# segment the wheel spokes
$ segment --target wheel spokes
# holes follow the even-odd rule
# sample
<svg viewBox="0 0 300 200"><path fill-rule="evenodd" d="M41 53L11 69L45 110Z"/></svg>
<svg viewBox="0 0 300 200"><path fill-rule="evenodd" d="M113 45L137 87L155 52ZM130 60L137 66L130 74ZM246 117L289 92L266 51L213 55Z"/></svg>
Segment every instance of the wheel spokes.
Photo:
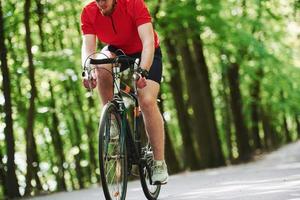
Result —
<svg viewBox="0 0 300 200"><path fill-rule="evenodd" d="M111 120L109 119L108 118L107 123L105 130L105 134L103 138L104 139L103 144L104 142L105 151L103 152L104 158L103 156L104 168L104 174L109 191L111 198L115 200L119 200L120 199L122 195L123 183L123 178L124 178L122 169L124 162L125 155L124 157L121 153L122 146L121 148L120 140L111 139L109 133L110 135L110 124Z"/></svg>

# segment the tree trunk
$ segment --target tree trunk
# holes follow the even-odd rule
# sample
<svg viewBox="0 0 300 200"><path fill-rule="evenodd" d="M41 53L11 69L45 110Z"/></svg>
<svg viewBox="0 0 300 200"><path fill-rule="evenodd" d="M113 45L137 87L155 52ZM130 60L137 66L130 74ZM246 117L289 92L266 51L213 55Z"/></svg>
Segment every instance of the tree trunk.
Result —
<svg viewBox="0 0 300 200"><path fill-rule="evenodd" d="M251 125L253 140L255 150L256 149L260 149L262 148L260 136L259 138L259 111L260 93L260 82L262 77L262 73L263 73L262 69L259 69L256 73L256 78L254 81L253 85L252 85L250 90L251 92L251 99L252 97L251 104L251 117L252 127Z"/></svg>
<svg viewBox="0 0 300 200"><path fill-rule="evenodd" d="M288 128L287 119L285 113L283 115L283 125L285 136L285 142L288 143L292 142L291 135L290 137L290 132Z"/></svg>
<svg viewBox="0 0 300 200"><path fill-rule="evenodd" d="M284 134L285 138L285 142L287 143L290 143L292 141L289 131L287 123L287 119L286 117L285 110L283 110L283 129L284 129L283 131L285 135ZM285 103L285 100L284 93L281 89L280 94L280 96L282 103Z"/></svg>
<svg viewBox="0 0 300 200"><path fill-rule="evenodd" d="M297 129L297 136L299 140L300 138L300 123L297 113L295 116L296 127Z"/></svg>
<svg viewBox="0 0 300 200"><path fill-rule="evenodd" d="M75 158L75 168L80 189L84 188L84 175L83 170L80 164L80 162L82 159L82 151L80 147L81 141L80 133L80 129L78 125L78 122L75 116L74 112L71 111L71 117L73 122L74 132L73 138L72 145L73 148L76 147L78 148L78 153L74 156Z"/></svg>
<svg viewBox="0 0 300 200"><path fill-rule="evenodd" d="M176 156L174 147L171 141L170 134L168 130L166 121L162 114L164 123L165 137L165 154L166 160L170 174L172 174L177 173L181 171L180 166L180 165ZM161 103L160 101L159 106L161 113L164 113L163 100L160 96L159 99L161 99Z"/></svg>
<svg viewBox="0 0 300 200"><path fill-rule="evenodd" d="M55 176L55 179L57 183L59 183L61 178L60 178L58 173L56 172L54 172L53 168L57 165L54 160L56 160L56 155L54 158L54 152L51 151L56 151L51 149L54 148L52 149L56 148L52 145L46 140L45 141L45 142L47 149L47 155L49 158L48 162L50 165L52 175ZM50 127L49 118L52 116L47 116L47 118L45 118L45 123L44 121L45 127L48 127L48 129L52 129ZM45 139L47 137L47 134L44 134ZM50 132L51 134L51 130L49 130Z"/></svg>
<svg viewBox="0 0 300 200"><path fill-rule="evenodd" d="M264 134L264 139L265 147L267 150L271 150L278 147L280 143L280 141L278 137L274 127L272 123L271 123L272 121L271 114L266 112L265 109L261 109L261 114L263 126Z"/></svg>
<svg viewBox="0 0 300 200"><path fill-rule="evenodd" d="M261 113L262 121L264 136L264 145L265 149L270 150L273 146L271 139L271 133L272 135L271 128L271 127L269 119L267 115L263 109Z"/></svg>
<svg viewBox="0 0 300 200"><path fill-rule="evenodd" d="M3 157L1 146L0 147L0 185L2 185L2 187L4 198L8 197L8 191L7 191L8 189L6 181L6 179L5 174L6 176L5 166L3 162L2 163Z"/></svg>
<svg viewBox="0 0 300 200"><path fill-rule="evenodd" d="M34 0L36 1L37 9L38 20L37 23L39 31L40 43L41 51L44 52L45 50L45 46L44 42L45 40L43 28L43 20L44 16L43 5L41 2L41 0Z"/></svg>
<svg viewBox="0 0 300 200"><path fill-rule="evenodd" d="M203 50L203 44L199 34L195 34L197 35L193 35L193 37L192 41L195 54L196 60L197 65L195 66L196 68L198 77L200 81L201 86L200 84L201 89L200 92L204 94L202 94L203 102L205 103L203 106L205 111L204 115L206 116L208 128L209 128L209 133L211 141L214 159L214 166L218 166L225 165L225 162L223 152L222 152L220 139L218 135L217 125L216 121L215 112L213 101L212 92L210 86L210 84L208 68L204 55Z"/></svg>
<svg viewBox="0 0 300 200"><path fill-rule="evenodd" d="M187 40L180 40L179 47L179 51L181 55L184 66L185 77L187 82L188 93L190 98L193 111L194 118L193 123L197 136L196 138L200 149L201 167L205 168L209 167L213 167L215 166L213 146L211 142L210 133L207 121L207 116L205 116L205 111L203 107L205 105L200 91L199 90L203 89L198 87L201 87L201 83L198 79L197 71L193 62L193 61Z"/></svg>
<svg viewBox="0 0 300 200"><path fill-rule="evenodd" d="M94 130L92 124L87 124L86 119L85 117L87 112L86 113L83 109L83 105L82 98L80 93L80 89L77 82L76 83L74 82L70 79L69 81L71 86L72 91L73 91L75 96L74 97L79 109L80 113L81 120L83 124L86 129L86 132L88 137L89 155L90 164L91 165L87 166L87 174L89 177L90 182L92 178L92 174L96 173L95 172L96 166L95 153L95 149L93 145L94 140L93 137ZM94 101L90 98L91 100L89 101Z"/></svg>
<svg viewBox="0 0 300 200"><path fill-rule="evenodd" d="M51 96L51 100L50 105L52 112L52 128L50 128L50 131L54 148L57 160L57 164L59 169L57 173L58 175L58 180L57 187L58 191L62 191L62 190L66 191L67 189L65 180L64 175L65 177L65 170L63 166L65 162L65 156L63 150L63 142L59 133L58 126L59 128L59 120L55 111L56 111L56 105L52 85L50 80L49 83L50 88L49 88Z"/></svg>
<svg viewBox="0 0 300 200"><path fill-rule="evenodd" d="M4 131L6 144L7 160L7 165L6 180L3 182L6 184L4 189L7 193L8 198L20 197L19 188L17 177L15 172L16 168L15 163L15 146L13 130L12 112L11 95L11 88L10 77L7 60L7 52L5 44L4 31L4 20L2 10L2 0L0 0L0 44L1 68L2 78L3 92L5 103L4 102L5 122L5 126Z"/></svg>
<svg viewBox="0 0 300 200"><path fill-rule="evenodd" d="M229 97L227 87L228 89L228 82L226 78L226 75L223 68L221 74L222 87L219 92L222 98L224 104L222 110L222 115L223 121L222 119L223 128L225 132L226 138L226 144L228 151L228 158L231 163L232 163L233 159L232 144L232 130L231 126L232 122L232 117L230 111L230 99Z"/></svg>
<svg viewBox="0 0 300 200"><path fill-rule="evenodd" d="M35 82L35 71L33 63L33 55L31 51L32 45L31 38L30 21L29 23L30 17L30 10L31 0L25 0L24 7L24 20L26 35L26 47L29 65L28 69L29 73L29 78L31 87L30 94L30 101L27 116L28 123L25 131L26 135L26 146L27 164L26 185L25 194L28 195L33 190L31 183L32 179L36 180L35 181L37 186L37 191L42 189L40 181L37 173L39 170L39 164L38 157L35 140L34 135L34 129L35 107L35 99L37 95L36 87Z"/></svg>
<svg viewBox="0 0 300 200"><path fill-rule="evenodd" d="M243 109L242 99L241 92L239 86L239 66L237 63L233 63L229 66L227 74L229 83L229 84L231 100L231 106L236 132L236 139L239 155L239 160L242 161L248 161L251 157L251 149L250 149L248 133L243 113L242 109Z"/></svg>
<svg viewBox="0 0 300 200"><path fill-rule="evenodd" d="M80 189L84 188L84 173L82 168L80 164L80 162L82 159L82 151L80 147L81 141L81 133L78 120L77 119L73 110L68 110L73 123L72 126L67 128L70 130L70 135L71 143L73 148L76 147L78 148L78 152L75 156L74 154L75 160L75 169L77 177L78 182ZM71 104L70 99L70 86L67 84L65 85L67 97L69 100L68 105ZM71 123L68 124L71 126Z"/></svg>
<svg viewBox="0 0 300 200"><path fill-rule="evenodd" d="M172 67L170 85L171 91L173 95L176 108L177 112L177 117L181 134L182 135L184 152L184 159L183 157L185 169L189 168L192 170L196 170L200 168L200 163L197 158L197 154L195 148L193 144L192 134L193 134L192 130L189 124L190 117L187 111L188 109L184 102L183 95L183 91L182 84L183 80L181 80L180 69L178 61L176 58L177 56L176 50L170 39L165 37L165 43L167 50L169 59Z"/></svg>
<svg viewBox="0 0 300 200"><path fill-rule="evenodd" d="M100 175L99 177L96 173L97 163L95 156L97 155L94 145L94 141L98 141L96 140L95 139L94 134L96 130L95 130L93 125L94 123L93 119L94 115L91 113L89 113L87 128L88 141L89 151L89 157L91 170L93 174L95 174L98 183L100 180ZM94 101L92 97L89 97L88 100L89 108L93 108L95 105Z"/></svg>
<svg viewBox="0 0 300 200"><path fill-rule="evenodd" d="M80 166L77 166L76 164L77 164L75 156L74 157L75 161L75 175L73 175L73 171L71 167L69 167L69 171L72 187L74 189L79 189L76 187L75 180L76 180L78 176L78 172L81 173L80 170ZM67 128L68 129L70 133L70 137L69 137L73 148L74 144L73 146L74 141L72 133L72 126L69 120L66 120Z"/></svg>

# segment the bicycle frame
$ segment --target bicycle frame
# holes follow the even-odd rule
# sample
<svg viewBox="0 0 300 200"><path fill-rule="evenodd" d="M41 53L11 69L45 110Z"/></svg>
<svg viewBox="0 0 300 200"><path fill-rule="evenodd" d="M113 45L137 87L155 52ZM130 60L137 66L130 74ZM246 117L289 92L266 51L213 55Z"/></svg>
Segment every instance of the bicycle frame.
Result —
<svg viewBox="0 0 300 200"><path fill-rule="evenodd" d="M121 131L122 142L127 142L126 146L130 148L128 149L131 152L128 154L130 162L129 168L133 164L139 164L141 160L142 156L141 145L141 133L138 126L138 121L141 114L137 94L138 96L137 90L136 81L133 82L134 89L127 85L121 82L120 77L120 66L114 66L112 72L113 70L113 80L114 96L112 102L116 103L122 118L122 133ZM127 118L128 113L123 99L124 95L134 101L133 116L133 131L131 130L130 125Z"/></svg>

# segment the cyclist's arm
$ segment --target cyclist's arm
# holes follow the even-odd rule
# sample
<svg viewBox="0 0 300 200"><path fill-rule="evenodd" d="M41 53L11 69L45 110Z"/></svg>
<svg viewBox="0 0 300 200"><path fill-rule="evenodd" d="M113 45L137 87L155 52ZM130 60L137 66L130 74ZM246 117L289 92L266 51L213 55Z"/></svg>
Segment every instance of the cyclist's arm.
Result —
<svg viewBox="0 0 300 200"><path fill-rule="evenodd" d="M145 69L149 71L153 61L154 53L154 33L153 28L151 23L146 23L139 26L138 25L138 30L139 36L142 42L143 47L141 57L141 61L140 66Z"/></svg>
<svg viewBox="0 0 300 200"><path fill-rule="evenodd" d="M89 55L93 54L96 50L96 36L92 34L87 34L83 35L81 54L82 62L82 66L84 66L86 59Z"/></svg>

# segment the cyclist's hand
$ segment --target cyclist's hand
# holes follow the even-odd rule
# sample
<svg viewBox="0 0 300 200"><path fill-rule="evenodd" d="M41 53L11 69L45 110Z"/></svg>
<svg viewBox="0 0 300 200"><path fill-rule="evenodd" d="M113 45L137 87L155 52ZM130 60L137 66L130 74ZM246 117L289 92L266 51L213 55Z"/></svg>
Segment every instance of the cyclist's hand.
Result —
<svg viewBox="0 0 300 200"><path fill-rule="evenodd" d="M147 84L147 81L146 81L149 74L149 71L140 67L139 69L138 67L138 78L136 83L138 88L140 89L144 88Z"/></svg>
<svg viewBox="0 0 300 200"><path fill-rule="evenodd" d="M97 80L94 78L93 78L90 80L86 78L83 78L82 82L83 82L84 87L87 89L94 89L97 85Z"/></svg>
<svg viewBox="0 0 300 200"><path fill-rule="evenodd" d="M140 89L144 88L147 84L146 78L141 76L140 76L136 83L138 88Z"/></svg>

